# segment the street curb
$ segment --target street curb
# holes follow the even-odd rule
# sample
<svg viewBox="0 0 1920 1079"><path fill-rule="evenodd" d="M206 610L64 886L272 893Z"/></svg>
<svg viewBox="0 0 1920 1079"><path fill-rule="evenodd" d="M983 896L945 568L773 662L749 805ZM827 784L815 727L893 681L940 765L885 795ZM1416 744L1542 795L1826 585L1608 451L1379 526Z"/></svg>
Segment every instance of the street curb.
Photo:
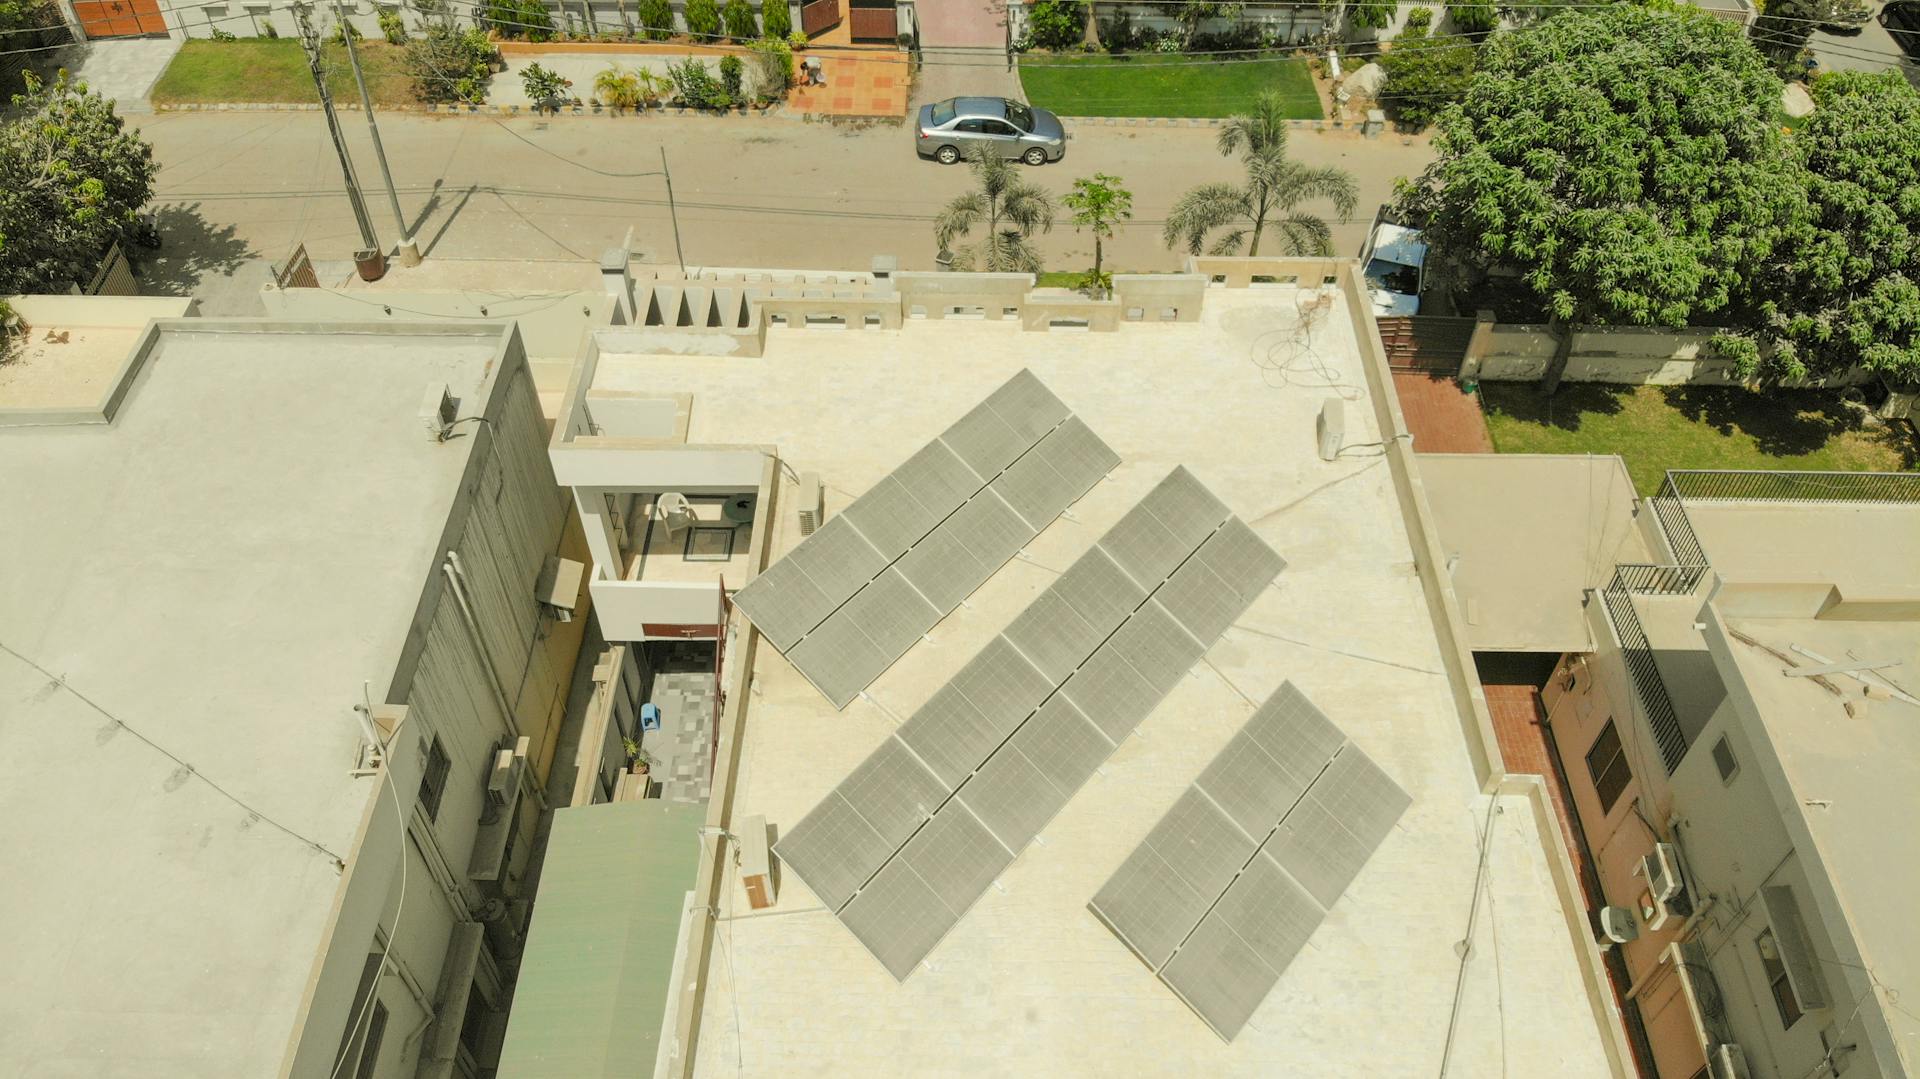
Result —
<svg viewBox="0 0 1920 1079"><path fill-rule="evenodd" d="M1061 123L1069 128L1081 126L1174 127L1178 126L1216 128L1224 123L1223 118L1109 117L1061 116ZM1357 129L1357 124L1351 125L1339 120L1316 120L1290 119L1285 122L1289 128L1299 130L1341 130L1351 126Z"/></svg>
<svg viewBox="0 0 1920 1079"><path fill-rule="evenodd" d="M465 107L449 105L409 105L382 106L378 111L495 119L525 117L543 119L570 117L620 119L636 119L659 115L679 117L704 117L717 122L744 119L777 119L810 123L905 123L905 116L875 115L834 115L794 111L781 107L744 112L689 109L652 109L618 112L604 107L586 106L574 107L551 113L537 113L518 105L485 104ZM155 113L188 112L272 111L287 112L320 111L319 103L264 103L222 102L218 103L168 103L151 105ZM335 102L337 111L361 111L358 102Z"/></svg>

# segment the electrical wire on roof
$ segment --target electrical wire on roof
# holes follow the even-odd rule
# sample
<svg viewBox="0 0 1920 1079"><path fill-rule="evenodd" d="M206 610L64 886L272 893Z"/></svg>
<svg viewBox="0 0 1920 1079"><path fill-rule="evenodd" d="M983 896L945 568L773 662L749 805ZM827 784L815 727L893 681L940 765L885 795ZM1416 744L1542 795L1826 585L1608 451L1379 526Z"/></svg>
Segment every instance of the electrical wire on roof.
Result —
<svg viewBox="0 0 1920 1079"><path fill-rule="evenodd" d="M1309 293L1303 290L1296 300L1297 318L1288 326L1266 331L1255 337L1250 347L1250 359L1267 385L1274 388L1330 389L1344 401L1356 401L1363 395L1361 388L1345 380L1318 351L1313 334L1330 309L1332 294L1323 287Z"/></svg>
<svg viewBox="0 0 1920 1079"><path fill-rule="evenodd" d="M324 845L298 832L251 805L205 774L188 761L153 740L72 686L64 679L1 641L0 649L49 680L51 684L66 692L109 721L117 729L122 730L174 762L182 769L249 814L328 857L338 869L344 869L344 860Z"/></svg>

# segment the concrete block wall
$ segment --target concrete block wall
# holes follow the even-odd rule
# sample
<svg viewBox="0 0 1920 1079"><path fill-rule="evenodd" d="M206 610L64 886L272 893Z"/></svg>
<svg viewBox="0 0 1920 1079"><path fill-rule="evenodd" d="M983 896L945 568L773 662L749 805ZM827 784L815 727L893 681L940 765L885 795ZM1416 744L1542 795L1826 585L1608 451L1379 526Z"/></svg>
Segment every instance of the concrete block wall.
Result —
<svg viewBox="0 0 1920 1079"><path fill-rule="evenodd" d="M1715 328L1607 327L1576 329L1565 381L1641 385L1752 385L1735 371L1732 361L1715 353L1711 339L1721 331ZM1484 312L1460 371L1460 377L1482 381L1535 381L1544 375L1558 342L1545 324L1495 324ZM1860 369L1843 374L1809 379L1784 379L1778 384L1791 388L1830 388L1865 384L1873 375Z"/></svg>
<svg viewBox="0 0 1920 1079"><path fill-rule="evenodd" d="M161 0L161 11L171 36L178 38L206 38L217 29L242 37L269 37L268 25L281 37L295 37L296 25L291 0L210 0L203 2ZM638 31L638 14L635 2L615 0L545 0L556 31L621 35L629 23ZM348 0L347 19L365 38L380 40L379 15L390 12L400 14L411 34L430 18L413 0ZM449 6L457 25L476 25L479 0L450 0ZM333 5L322 3L314 9L313 18L324 31L331 31L339 17ZM684 0L672 0L675 32L685 34ZM799 4L788 3L791 26L799 27ZM748 0L758 13L764 4L781 0Z"/></svg>

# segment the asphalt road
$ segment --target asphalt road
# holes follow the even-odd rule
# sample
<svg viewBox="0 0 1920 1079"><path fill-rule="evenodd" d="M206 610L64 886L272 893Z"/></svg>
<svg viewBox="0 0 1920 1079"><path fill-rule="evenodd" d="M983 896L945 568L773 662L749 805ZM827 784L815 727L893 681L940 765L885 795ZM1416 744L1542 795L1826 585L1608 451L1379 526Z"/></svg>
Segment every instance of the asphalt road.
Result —
<svg viewBox="0 0 1920 1079"><path fill-rule="evenodd" d="M402 203L429 258L595 259L633 226L635 253L644 260L674 262L673 232L660 165L662 147L669 158L684 253L690 265L865 269L874 254L897 254L904 269L933 267L932 219L941 204L969 187L968 171L918 160L902 127L848 128L781 119L564 117L546 121L388 114L380 124ZM184 291L216 287L251 260L282 258L301 241L316 260L345 260L360 245L322 116L316 112L164 113L130 118L152 142L162 166L156 186L169 276ZM1182 258L1160 244L1160 225L1179 193L1200 182L1235 178L1235 165L1215 152L1211 128L1094 127L1078 131L1063 162L1029 171L1056 195L1095 171L1117 174L1134 193L1134 218L1106 248L1109 267L1144 270L1174 269ZM1419 171L1431 155L1424 139L1301 131L1291 149L1302 162L1347 167L1361 182L1360 209L1334 230L1338 252L1356 254L1375 206L1390 196L1394 178ZM358 113L341 115L382 246L392 247L396 226ZM1091 263L1091 240L1063 217L1042 243L1050 268L1082 269Z"/></svg>

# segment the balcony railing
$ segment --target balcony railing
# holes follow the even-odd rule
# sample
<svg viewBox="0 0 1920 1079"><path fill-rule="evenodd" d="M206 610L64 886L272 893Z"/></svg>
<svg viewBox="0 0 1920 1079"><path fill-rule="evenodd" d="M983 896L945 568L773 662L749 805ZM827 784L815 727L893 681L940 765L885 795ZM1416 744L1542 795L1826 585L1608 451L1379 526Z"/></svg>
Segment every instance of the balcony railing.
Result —
<svg viewBox="0 0 1920 1079"><path fill-rule="evenodd" d="M1623 660L1669 775L1676 769L1687 748L1686 739L1670 697L1653 656L1653 649L1638 618L1632 599L1633 594L1617 572L1615 578L1600 595L1621 645ZM1645 569L1680 568L1676 567L1636 567Z"/></svg>
<svg viewBox="0 0 1920 1079"><path fill-rule="evenodd" d="M1716 470L1672 470L1667 473L1662 496L1691 501L1732 500L1874 503L1891 504L1920 502L1920 473L1784 472Z"/></svg>

